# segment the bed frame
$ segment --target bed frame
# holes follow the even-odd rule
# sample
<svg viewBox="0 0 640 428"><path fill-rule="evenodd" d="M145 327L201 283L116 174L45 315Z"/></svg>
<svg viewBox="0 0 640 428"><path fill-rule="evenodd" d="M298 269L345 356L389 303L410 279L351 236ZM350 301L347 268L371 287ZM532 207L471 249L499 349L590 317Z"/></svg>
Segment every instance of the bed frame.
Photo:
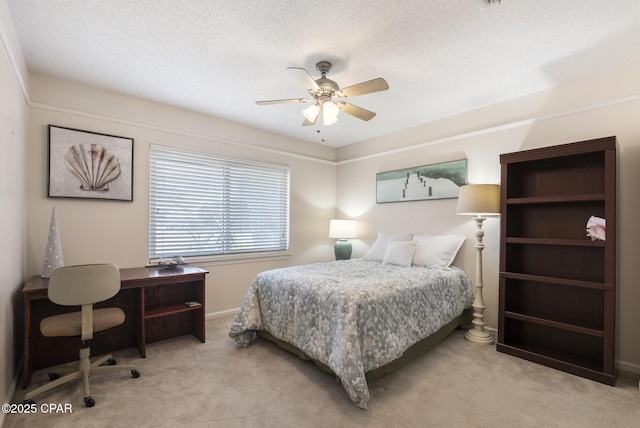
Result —
<svg viewBox="0 0 640 428"><path fill-rule="evenodd" d="M441 342L455 330L466 324L471 324L472 318L472 309L465 309L462 314L436 332L415 344L409 348L397 359L385 365L365 373L367 382L384 377L394 372L428 352ZM332 375L337 376L330 368L321 362L313 359L297 347L276 337L264 330L261 330L256 333L261 337L269 341L274 343L283 349L296 355L304 360L312 361L323 370Z"/></svg>

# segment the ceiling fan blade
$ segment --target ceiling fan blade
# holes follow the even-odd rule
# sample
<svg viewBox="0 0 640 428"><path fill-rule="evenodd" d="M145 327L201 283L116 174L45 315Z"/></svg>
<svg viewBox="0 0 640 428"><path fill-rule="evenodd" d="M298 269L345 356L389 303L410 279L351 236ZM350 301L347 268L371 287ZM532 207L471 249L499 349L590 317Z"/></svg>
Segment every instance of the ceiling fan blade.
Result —
<svg viewBox="0 0 640 428"><path fill-rule="evenodd" d="M376 113L354 105L344 102L336 102L341 111L343 111L348 114L360 119L364 121L368 121L375 117Z"/></svg>
<svg viewBox="0 0 640 428"><path fill-rule="evenodd" d="M308 89L313 90L320 90L320 88L316 81L313 78L306 69L299 67L287 67L288 70L296 70L299 76L303 79L303 83Z"/></svg>
<svg viewBox="0 0 640 428"><path fill-rule="evenodd" d="M254 102L258 105L269 105L273 104L292 103L304 103L309 101L313 101L311 99L303 98L295 98L291 99L270 100L260 101Z"/></svg>
<svg viewBox="0 0 640 428"><path fill-rule="evenodd" d="M372 93L382 91L389 89L387 82L382 78L377 78L372 80L353 85L342 89L340 92L336 93L337 96L342 97L350 97Z"/></svg>

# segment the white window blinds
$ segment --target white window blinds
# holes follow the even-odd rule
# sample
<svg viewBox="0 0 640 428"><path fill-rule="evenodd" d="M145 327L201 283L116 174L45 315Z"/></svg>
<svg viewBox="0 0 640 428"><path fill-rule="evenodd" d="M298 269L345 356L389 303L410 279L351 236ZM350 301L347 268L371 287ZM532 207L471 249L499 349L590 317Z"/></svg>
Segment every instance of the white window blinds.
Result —
<svg viewBox="0 0 640 428"><path fill-rule="evenodd" d="M151 145L150 164L150 259L178 256L186 257L278 251L287 251L289 244L289 168L279 165L263 164L215 157L203 154L188 153Z"/></svg>

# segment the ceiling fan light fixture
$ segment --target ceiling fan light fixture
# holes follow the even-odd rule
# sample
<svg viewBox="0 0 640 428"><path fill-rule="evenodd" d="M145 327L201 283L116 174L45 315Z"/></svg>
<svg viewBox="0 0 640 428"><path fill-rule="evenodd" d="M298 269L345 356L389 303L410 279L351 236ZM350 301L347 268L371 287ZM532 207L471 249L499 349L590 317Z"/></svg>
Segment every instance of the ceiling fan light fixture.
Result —
<svg viewBox="0 0 640 428"><path fill-rule="evenodd" d="M266 105L286 103L300 103L313 102L313 104L302 111L305 119L301 126L315 125L320 115L323 115L323 124L327 126L337 122L338 113L342 110L347 114L364 121L368 121L375 117L376 113L343 101L334 102L333 98L342 99L388 90L390 85L381 77L342 88L335 82L326 77L332 66L329 61L320 61L316 64L316 68L321 74L321 79L314 79L307 70L301 67L287 67L287 69L294 70L304 78L309 94L314 98L296 98L256 101L256 105ZM498 0L485 0L489 2Z"/></svg>
<svg viewBox="0 0 640 428"><path fill-rule="evenodd" d="M323 116L323 124L324 126L328 126L333 124L337 122L337 117L331 117Z"/></svg>
<svg viewBox="0 0 640 428"><path fill-rule="evenodd" d="M314 123L316 120L319 114L320 110L319 106L316 103L303 110L303 114L306 119L310 122Z"/></svg>
<svg viewBox="0 0 640 428"><path fill-rule="evenodd" d="M327 126L337 122L337 118L339 111L339 107L335 103L331 101L323 102L323 125Z"/></svg>

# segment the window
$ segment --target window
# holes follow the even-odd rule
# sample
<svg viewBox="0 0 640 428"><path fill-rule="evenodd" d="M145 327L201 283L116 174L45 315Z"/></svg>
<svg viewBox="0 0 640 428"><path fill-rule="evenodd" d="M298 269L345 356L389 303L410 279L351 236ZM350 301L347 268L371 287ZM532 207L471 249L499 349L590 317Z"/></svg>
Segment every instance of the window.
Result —
<svg viewBox="0 0 640 428"><path fill-rule="evenodd" d="M289 244L289 167L222 158L201 154L189 153L152 145L150 157L150 219L149 250L151 259L178 256L186 257L287 251Z"/></svg>

